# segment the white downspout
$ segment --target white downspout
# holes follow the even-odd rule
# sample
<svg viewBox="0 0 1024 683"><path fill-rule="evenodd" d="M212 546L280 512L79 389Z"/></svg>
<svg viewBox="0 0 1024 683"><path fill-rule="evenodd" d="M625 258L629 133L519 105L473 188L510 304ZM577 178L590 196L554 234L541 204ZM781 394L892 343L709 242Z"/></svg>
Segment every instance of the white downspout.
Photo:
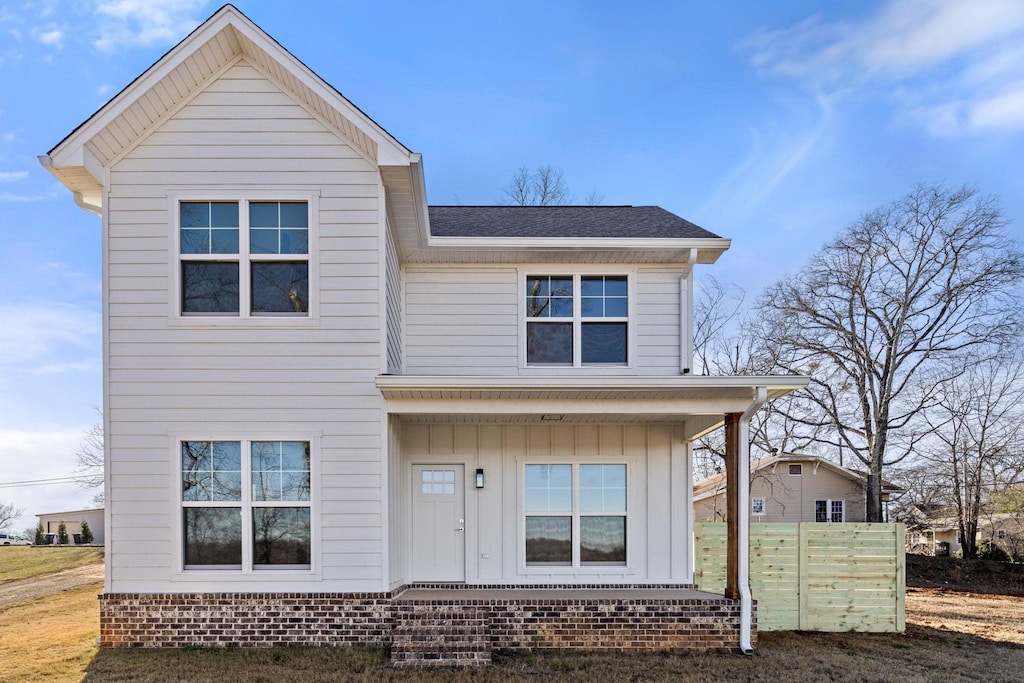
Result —
<svg viewBox="0 0 1024 683"><path fill-rule="evenodd" d="M763 406L767 398L766 388L760 385L756 390L754 401L740 417L738 428L738 471L737 482L739 509L737 534L738 552L738 579L740 595L740 650L746 654L753 654L753 648L751 643L752 621L752 598L749 579L749 518L750 514L749 485L750 458L749 453L749 421L753 414Z"/></svg>
<svg viewBox="0 0 1024 683"><path fill-rule="evenodd" d="M693 286L692 271L697 259L698 249L690 249L686 259L682 266L679 283L680 325L680 374L694 374L693 369L694 343L693 338Z"/></svg>

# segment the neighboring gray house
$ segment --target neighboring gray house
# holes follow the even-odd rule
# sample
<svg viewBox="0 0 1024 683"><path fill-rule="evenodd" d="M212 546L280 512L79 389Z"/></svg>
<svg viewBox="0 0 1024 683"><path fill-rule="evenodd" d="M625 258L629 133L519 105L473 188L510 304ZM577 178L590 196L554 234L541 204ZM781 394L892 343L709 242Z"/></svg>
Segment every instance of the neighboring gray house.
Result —
<svg viewBox="0 0 1024 683"><path fill-rule="evenodd" d="M372 643L392 645L396 660L415 660L416 619L438 617L429 590L489 587L485 625L447 613L442 619L506 647L576 647L593 641L578 636L600 628L601 644L623 647L751 647L751 604L745 585L745 536L730 547L730 566L737 572L725 597L693 593L691 466L693 440L725 423L732 462L745 471L747 417L765 401L806 385L801 377L694 377L692 367L693 267L716 262L730 242L658 207L427 207L423 161L229 4L222 8L40 159L84 208L102 217L107 556L101 637L105 645L216 643ZM555 590L614 585L620 603L641 606L615 630L598 621L607 594L585 593L590 609L553 617L550 594L516 592L523 586ZM528 612L524 599L549 616L499 628L501 605ZM650 607L645 589L671 591L660 608ZM578 626L570 638L552 628L560 619ZM638 625L663 622L662 635L651 637Z"/></svg>
<svg viewBox="0 0 1024 683"><path fill-rule="evenodd" d="M843 467L818 456L790 453L782 453L751 462L750 473L749 508L751 522L864 522L866 518L866 478L863 473ZM723 521L726 517L726 478L724 474L717 474L697 482L693 487L694 521L705 522ZM883 482L883 504L888 502L891 494L903 490L888 482Z"/></svg>
<svg viewBox="0 0 1024 683"><path fill-rule="evenodd" d="M105 540L104 508L64 512L37 514L38 522L43 528L44 533L54 538L58 535L60 523L65 524L69 539L73 543L80 542L81 526L83 522L87 523L92 534L94 544L103 545Z"/></svg>

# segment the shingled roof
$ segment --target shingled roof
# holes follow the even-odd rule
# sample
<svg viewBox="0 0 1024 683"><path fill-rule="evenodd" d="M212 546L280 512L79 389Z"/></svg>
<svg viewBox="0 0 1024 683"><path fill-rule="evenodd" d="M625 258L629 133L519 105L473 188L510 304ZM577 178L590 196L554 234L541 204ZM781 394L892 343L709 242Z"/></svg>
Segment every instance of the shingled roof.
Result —
<svg viewBox="0 0 1024 683"><path fill-rule="evenodd" d="M720 237L658 206L429 206L430 233L436 237L608 238L695 239L716 239Z"/></svg>

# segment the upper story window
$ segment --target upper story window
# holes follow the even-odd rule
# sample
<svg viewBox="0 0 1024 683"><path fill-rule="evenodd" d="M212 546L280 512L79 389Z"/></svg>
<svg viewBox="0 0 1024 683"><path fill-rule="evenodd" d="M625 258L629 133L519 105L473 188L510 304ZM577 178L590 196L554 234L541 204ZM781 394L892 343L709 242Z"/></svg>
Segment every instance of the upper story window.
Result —
<svg viewBox="0 0 1024 683"><path fill-rule="evenodd" d="M577 367L585 365L624 365L628 363L629 329L629 282L627 275L541 275L527 274L525 287L526 361L528 365L560 365Z"/></svg>
<svg viewBox="0 0 1024 683"><path fill-rule="evenodd" d="M178 203L178 222L180 265L180 312L184 315L229 316L309 316L310 245L310 220L309 203L305 201L240 201L182 201Z"/></svg>

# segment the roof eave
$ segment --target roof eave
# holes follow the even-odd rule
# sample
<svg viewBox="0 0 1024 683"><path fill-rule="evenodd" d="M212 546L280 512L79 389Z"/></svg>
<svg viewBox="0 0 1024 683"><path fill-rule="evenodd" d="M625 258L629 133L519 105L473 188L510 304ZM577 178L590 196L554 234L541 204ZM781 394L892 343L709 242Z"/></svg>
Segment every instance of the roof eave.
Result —
<svg viewBox="0 0 1024 683"><path fill-rule="evenodd" d="M595 251L679 251L696 249L698 253L697 262L707 264L714 263L731 245L731 240L726 238L617 238L595 237L469 237L427 236L427 248L446 249L464 251L523 250L536 251L540 250L559 251L572 250Z"/></svg>

